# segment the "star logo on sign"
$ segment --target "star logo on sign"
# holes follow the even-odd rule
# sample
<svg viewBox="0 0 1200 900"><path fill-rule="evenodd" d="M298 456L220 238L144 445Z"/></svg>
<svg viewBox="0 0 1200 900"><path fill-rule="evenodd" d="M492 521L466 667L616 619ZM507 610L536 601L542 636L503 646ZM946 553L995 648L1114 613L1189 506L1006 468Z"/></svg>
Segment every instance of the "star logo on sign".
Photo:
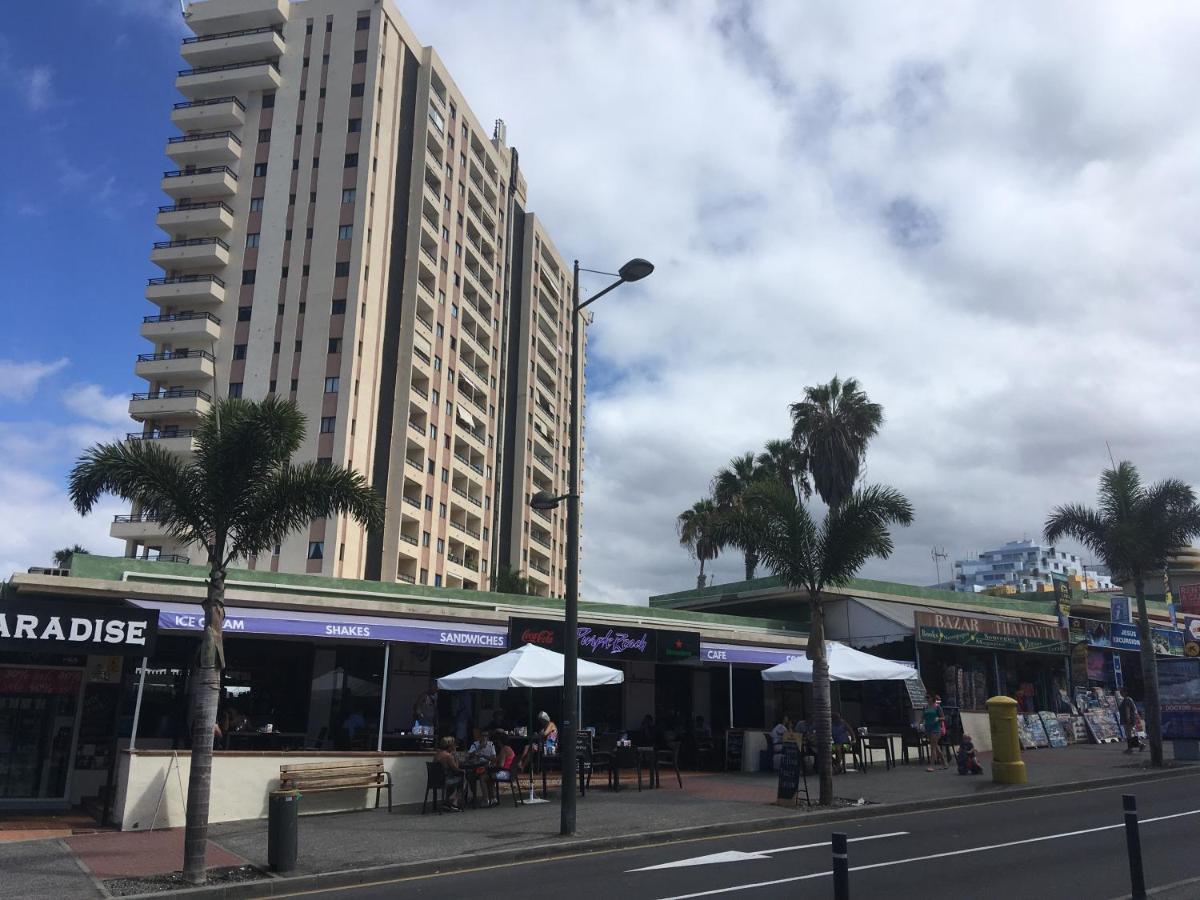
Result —
<svg viewBox="0 0 1200 900"><path fill-rule="evenodd" d="M681 649L683 648L683 644L682 640L678 639L675 642L675 648L677 649Z"/></svg>

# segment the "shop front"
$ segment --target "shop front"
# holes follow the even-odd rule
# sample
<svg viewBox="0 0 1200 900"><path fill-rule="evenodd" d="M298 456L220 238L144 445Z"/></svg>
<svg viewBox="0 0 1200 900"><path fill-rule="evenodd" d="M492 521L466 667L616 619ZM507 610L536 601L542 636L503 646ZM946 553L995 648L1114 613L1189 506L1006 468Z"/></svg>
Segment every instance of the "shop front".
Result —
<svg viewBox="0 0 1200 900"><path fill-rule="evenodd" d="M1106 691L1125 690L1138 702L1144 698L1144 684L1140 652L1141 642L1137 626L1130 621L1111 621L1072 617L1069 621L1072 652L1072 670L1075 689L1102 689ZM1164 626L1151 625L1151 637L1156 660L1185 657L1185 631Z"/></svg>

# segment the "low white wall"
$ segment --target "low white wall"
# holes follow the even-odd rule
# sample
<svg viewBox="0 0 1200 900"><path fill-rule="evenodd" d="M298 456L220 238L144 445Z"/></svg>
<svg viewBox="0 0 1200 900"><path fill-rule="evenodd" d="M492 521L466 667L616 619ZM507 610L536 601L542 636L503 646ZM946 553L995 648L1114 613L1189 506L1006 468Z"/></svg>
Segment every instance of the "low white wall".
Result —
<svg viewBox="0 0 1200 900"><path fill-rule="evenodd" d="M214 823L267 817L269 793L279 787L279 766L309 763L365 762L380 758L391 775L393 805L422 801L426 779L425 763L432 755L407 753L219 753L214 754L209 821ZM122 752L114 817L123 831L183 826L191 755L185 752ZM376 791L370 790L305 794L301 802L301 814L354 810L374 806ZM381 796L381 806L387 802L386 790Z"/></svg>

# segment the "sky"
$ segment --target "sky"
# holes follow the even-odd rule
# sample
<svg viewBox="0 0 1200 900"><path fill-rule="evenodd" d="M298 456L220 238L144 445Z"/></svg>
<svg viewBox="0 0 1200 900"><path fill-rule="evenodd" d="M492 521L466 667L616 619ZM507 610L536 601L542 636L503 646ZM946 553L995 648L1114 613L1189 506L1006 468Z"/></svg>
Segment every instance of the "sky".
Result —
<svg viewBox="0 0 1200 900"><path fill-rule="evenodd" d="M959 558L1016 538L1036 537L1054 504L1090 500L1110 454L1135 461L1149 480L1171 476L1200 484L1194 399L1200 197L1200 119L1188 97L1200 79L1200 6L1184 3L1032 3L686 2L403 0L397 5L423 42L434 45L480 120L504 119L529 183L529 200L565 256L609 272L634 255L654 261L656 273L597 302L590 341L582 571L586 599L630 602L695 585L696 565L677 544L674 517L708 492L712 474L732 457L789 432L788 405L831 376L856 377L887 418L868 455L865 479L899 488L915 505L914 525L896 532L896 554L866 566L863 575L926 585L937 580L931 547ZM126 416L141 319L161 173L181 31L176 0L60 0L53 29L35 4L16 8L0 25L0 112L19 140L0 141L3 287L0 309L0 521L0 572L47 564L54 549L77 541L97 552L121 552L106 534L116 500L81 520L66 502L65 473L84 446L134 429ZM719 582L741 578L741 558L728 551L711 568Z"/></svg>

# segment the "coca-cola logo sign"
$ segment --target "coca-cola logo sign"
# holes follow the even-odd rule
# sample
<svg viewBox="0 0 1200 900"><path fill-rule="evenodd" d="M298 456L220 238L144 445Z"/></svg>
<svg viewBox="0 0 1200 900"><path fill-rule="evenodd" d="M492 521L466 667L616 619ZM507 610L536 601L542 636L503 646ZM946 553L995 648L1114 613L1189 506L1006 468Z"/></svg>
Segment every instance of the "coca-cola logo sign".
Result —
<svg viewBox="0 0 1200 900"><path fill-rule="evenodd" d="M534 644L541 647L552 648L556 642L556 636L554 631L550 629L540 629L526 628L521 632L520 639L520 644Z"/></svg>

